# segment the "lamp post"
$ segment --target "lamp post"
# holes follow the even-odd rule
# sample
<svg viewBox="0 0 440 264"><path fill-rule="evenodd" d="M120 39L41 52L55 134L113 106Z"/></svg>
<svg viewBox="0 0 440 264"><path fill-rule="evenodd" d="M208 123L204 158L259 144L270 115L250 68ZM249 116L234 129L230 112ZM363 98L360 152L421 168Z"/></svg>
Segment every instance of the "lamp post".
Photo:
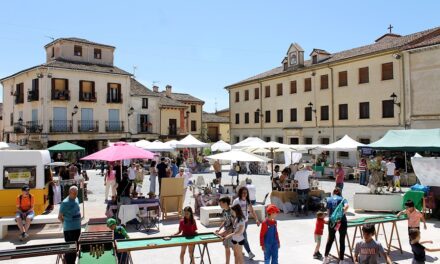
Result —
<svg viewBox="0 0 440 264"><path fill-rule="evenodd" d="M127 123L128 133L130 133L130 116L134 114L134 109L135 108L131 107L128 109L127 116L128 114Z"/></svg>
<svg viewBox="0 0 440 264"><path fill-rule="evenodd" d="M190 134L189 121L189 117L190 111L186 111L185 113L186 113L185 117L186 123L186 130L187 134Z"/></svg>
<svg viewBox="0 0 440 264"><path fill-rule="evenodd" d="M259 109L261 108L257 108L256 112L258 117L258 120L260 124L260 139L263 139L262 133L263 129L263 114L261 110Z"/></svg>
<svg viewBox="0 0 440 264"><path fill-rule="evenodd" d="M314 114L315 120L315 127L317 127L317 116L316 111L317 113L316 107L314 110L313 107L313 103L311 102L309 102L308 106L309 106L311 110Z"/></svg>

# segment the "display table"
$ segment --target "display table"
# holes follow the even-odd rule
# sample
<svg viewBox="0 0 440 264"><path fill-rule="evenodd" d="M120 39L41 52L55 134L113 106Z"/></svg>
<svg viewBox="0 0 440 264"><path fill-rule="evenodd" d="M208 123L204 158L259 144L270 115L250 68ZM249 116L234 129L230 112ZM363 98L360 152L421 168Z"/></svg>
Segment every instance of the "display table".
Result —
<svg viewBox="0 0 440 264"><path fill-rule="evenodd" d="M291 212L294 208L293 207L292 202L296 202L298 198L297 192L295 191L272 191L270 197L271 203L276 205L281 210L285 213ZM323 190L311 190L309 194L309 196L320 197L318 198L323 198L325 193Z"/></svg>
<svg viewBox="0 0 440 264"><path fill-rule="evenodd" d="M404 193L381 194L359 193L355 193L353 200L353 206L355 210L374 211L393 212L397 212L402 210L402 206L404 198Z"/></svg>

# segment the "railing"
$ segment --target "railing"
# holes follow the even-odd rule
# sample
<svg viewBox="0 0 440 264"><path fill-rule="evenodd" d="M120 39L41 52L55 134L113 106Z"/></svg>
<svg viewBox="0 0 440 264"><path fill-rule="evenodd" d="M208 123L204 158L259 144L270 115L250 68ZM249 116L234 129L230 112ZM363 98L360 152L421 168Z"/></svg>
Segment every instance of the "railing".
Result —
<svg viewBox="0 0 440 264"><path fill-rule="evenodd" d="M28 133L39 133L42 131L42 127L43 126L39 125L39 121L27 121L26 124L26 128Z"/></svg>
<svg viewBox="0 0 440 264"><path fill-rule="evenodd" d="M67 132L72 132L72 120L50 120L50 132L58 133Z"/></svg>
<svg viewBox="0 0 440 264"><path fill-rule="evenodd" d="M34 101L38 101L39 99L39 91L37 90L29 90L27 96L27 101L29 102Z"/></svg>
<svg viewBox="0 0 440 264"><path fill-rule="evenodd" d="M99 121L97 120L78 120L78 131L81 132L99 132Z"/></svg>
<svg viewBox="0 0 440 264"><path fill-rule="evenodd" d="M17 94L15 98L15 104L20 104L24 103L24 96L21 92L20 94Z"/></svg>
<svg viewBox="0 0 440 264"><path fill-rule="evenodd" d="M14 132L15 133L25 133L25 127L22 122L17 122L13 124Z"/></svg>
<svg viewBox="0 0 440 264"><path fill-rule="evenodd" d="M122 95L116 96L118 97L113 97L109 94L107 94L107 103L122 103Z"/></svg>
<svg viewBox="0 0 440 264"><path fill-rule="evenodd" d="M147 124L138 124L137 128L137 132L140 133L152 133L152 126Z"/></svg>
<svg viewBox="0 0 440 264"><path fill-rule="evenodd" d="M124 130L124 122L122 121L106 121L106 131L109 132L123 132Z"/></svg>
<svg viewBox="0 0 440 264"><path fill-rule="evenodd" d="M96 92L93 93L91 92L87 93L80 93L79 96L79 101L94 102L96 102L97 101Z"/></svg>
<svg viewBox="0 0 440 264"><path fill-rule="evenodd" d="M61 90L54 90L56 91L52 91L51 99L54 100L70 100L70 91L68 90L59 91Z"/></svg>

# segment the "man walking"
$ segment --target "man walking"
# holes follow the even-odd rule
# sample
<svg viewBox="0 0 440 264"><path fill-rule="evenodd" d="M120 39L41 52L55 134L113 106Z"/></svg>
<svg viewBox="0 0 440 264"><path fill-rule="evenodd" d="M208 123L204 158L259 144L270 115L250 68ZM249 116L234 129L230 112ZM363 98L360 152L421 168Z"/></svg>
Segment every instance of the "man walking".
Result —
<svg viewBox="0 0 440 264"><path fill-rule="evenodd" d="M215 176L217 180L219 185L221 185L221 180L222 176L221 169L221 165L219 161L220 160L216 160L213 165L214 173L215 171Z"/></svg>
<svg viewBox="0 0 440 264"><path fill-rule="evenodd" d="M64 199L61 204L58 218L63 224L64 236L65 242L77 242L79 238L81 231L81 216L79 203L77 198L78 192L78 188L75 186L71 186L69 190L69 196ZM75 264L76 258L76 253L70 253L65 255L66 264Z"/></svg>
<svg viewBox="0 0 440 264"><path fill-rule="evenodd" d="M158 174L159 180L159 194L160 196L161 188L161 182L162 178L165 178L167 174L167 169L168 167L166 163L165 164L165 159L163 156L161 159L161 162L156 166Z"/></svg>
<svg viewBox="0 0 440 264"><path fill-rule="evenodd" d="M306 166L306 164L302 164L299 168L299 170L295 173L294 180L298 185L298 189L297 192L299 200L299 207L297 212L297 216L299 216L299 213L302 212L306 215L308 215L308 201L310 189L309 179L310 175L309 167ZM304 209L302 208L304 205Z"/></svg>

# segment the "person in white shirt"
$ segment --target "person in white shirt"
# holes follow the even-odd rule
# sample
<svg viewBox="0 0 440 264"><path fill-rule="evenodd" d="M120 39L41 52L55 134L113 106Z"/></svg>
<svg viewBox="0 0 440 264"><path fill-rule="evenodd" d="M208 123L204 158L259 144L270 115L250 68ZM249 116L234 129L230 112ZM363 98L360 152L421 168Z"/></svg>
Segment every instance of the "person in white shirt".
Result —
<svg viewBox="0 0 440 264"><path fill-rule="evenodd" d="M134 194L135 189L135 185L134 182L136 178L136 165L135 163L131 163L130 167L128 169L128 178L130 185L130 193L132 193Z"/></svg>
<svg viewBox="0 0 440 264"><path fill-rule="evenodd" d="M294 180L298 185L297 193L298 195L299 203L299 207L297 212L297 216L302 210L305 215L308 215L308 198L310 190L309 180L310 174L310 170L309 172L310 167L305 165L306 164L302 164L299 168L299 169L295 174ZM303 204L304 206L304 211L303 208Z"/></svg>
<svg viewBox="0 0 440 264"><path fill-rule="evenodd" d="M393 188L393 192L395 190L394 187L394 181L393 183L396 167L396 166L393 159L392 160L391 158L387 160L386 165L386 178L388 185L387 190L388 192L390 188Z"/></svg>
<svg viewBox="0 0 440 264"><path fill-rule="evenodd" d="M250 178L246 178L246 186L249 192L249 198L252 205L255 205L256 203L256 189L255 185L252 184L252 180Z"/></svg>
<svg viewBox="0 0 440 264"><path fill-rule="evenodd" d="M191 176L189 172L190 171L185 171L185 168L181 167L179 169L179 173L177 174L175 178L184 178L184 185L185 193L186 193L187 188L189 184L189 179L190 181Z"/></svg>

